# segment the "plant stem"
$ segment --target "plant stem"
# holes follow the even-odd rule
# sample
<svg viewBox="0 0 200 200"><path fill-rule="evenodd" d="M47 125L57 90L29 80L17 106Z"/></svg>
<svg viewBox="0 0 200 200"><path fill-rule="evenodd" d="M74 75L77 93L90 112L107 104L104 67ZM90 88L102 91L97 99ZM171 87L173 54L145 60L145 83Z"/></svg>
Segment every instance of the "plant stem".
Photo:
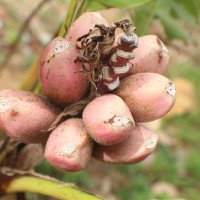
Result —
<svg viewBox="0 0 200 200"><path fill-rule="evenodd" d="M71 0L71 2L69 6L68 12L64 21L61 27L59 34L59 36L64 37L70 25L71 24L74 17L75 12L78 5L78 0Z"/></svg>
<svg viewBox="0 0 200 200"><path fill-rule="evenodd" d="M36 87L35 86L34 92L37 94L41 94L42 90L42 87L40 81L39 83L39 79Z"/></svg>
<svg viewBox="0 0 200 200"><path fill-rule="evenodd" d="M66 184L54 181L31 176L18 176L20 177L15 177L10 180L0 184L0 191L4 193L25 192L32 192L41 194L57 198L57 199L68 200L103 200L103 198L91 194L80 190L79 189Z"/></svg>
<svg viewBox="0 0 200 200"><path fill-rule="evenodd" d="M148 27L152 21L154 17L156 14L157 9L159 4L159 1L154 1L152 6L151 11L147 19L143 25L142 32L141 34L143 35L148 33Z"/></svg>
<svg viewBox="0 0 200 200"><path fill-rule="evenodd" d="M35 87L36 87L39 80L38 75L38 69L39 63L39 59L37 59L31 66L25 76L22 81L19 89L22 90L33 91Z"/></svg>

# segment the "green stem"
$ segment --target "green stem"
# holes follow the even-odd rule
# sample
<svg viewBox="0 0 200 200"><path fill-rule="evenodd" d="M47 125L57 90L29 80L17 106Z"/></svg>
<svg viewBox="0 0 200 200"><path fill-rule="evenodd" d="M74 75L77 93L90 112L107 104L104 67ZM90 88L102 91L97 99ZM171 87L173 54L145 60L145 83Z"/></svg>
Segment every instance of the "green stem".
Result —
<svg viewBox="0 0 200 200"><path fill-rule="evenodd" d="M69 27L73 20L75 12L76 12L76 9L78 5L78 0L71 0L69 7L68 12L64 21L61 27L59 34L59 36L64 37Z"/></svg>
<svg viewBox="0 0 200 200"><path fill-rule="evenodd" d="M19 176L21 177L16 177L7 182L0 184L0 191L4 193L26 192L32 192L54 197L57 199L68 200L103 200L103 198L99 197L96 196L89 193L84 192L76 188L66 184L54 181L31 176Z"/></svg>
<svg viewBox="0 0 200 200"><path fill-rule="evenodd" d="M92 0L82 0L79 5L78 9L77 9L74 20L80 16L87 8L91 1Z"/></svg>
<svg viewBox="0 0 200 200"><path fill-rule="evenodd" d="M39 80L34 90L35 93L37 94L41 94L42 90L42 87L40 82Z"/></svg>
<svg viewBox="0 0 200 200"><path fill-rule="evenodd" d="M39 59L37 59L31 66L25 76L21 82L19 89L22 90L33 91L36 86L37 88L38 80L39 82L38 73Z"/></svg>
<svg viewBox="0 0 200 200"><path fill-rule="evenodd" d="M141 35L147 34L148 32L148 28L153 19L156 14L157 9L159 4L159 1L157 0L156 2L155 0L152 6L150 14L147 19L143 25L144 26L140 29L142 30Z"/></svg>

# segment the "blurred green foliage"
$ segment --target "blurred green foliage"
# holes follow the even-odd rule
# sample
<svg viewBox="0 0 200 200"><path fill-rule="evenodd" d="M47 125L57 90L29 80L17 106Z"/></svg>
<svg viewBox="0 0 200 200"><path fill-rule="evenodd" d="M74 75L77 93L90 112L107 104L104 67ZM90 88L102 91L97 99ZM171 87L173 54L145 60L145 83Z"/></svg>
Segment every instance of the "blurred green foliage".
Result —
<svg viewBox="0 0 200 200"><path fill-rule="evenodd" d="M178 77L185 78L191 81L194 86L195 90L196 97L197 103L194 111L189 112L179 116L175 116L169 119L164 120L163 125L163 129L168 132L174 134L174 138L180 143L175 150L174 148L174 152L181 149L183 158L178 158L181 155L175 154L175 158L174 162L169 164L175 164L177 167L177 172L170 174L175 177L174 185L181 191L182 195L185 199L191 199L198 200L200 195L199 187L200 173L199 168L200 170L200 161L199 150L200 136L199 132L200 128L199 118L200 114L200 85L199 83L200 71L198 66L188 62L181 62L174 66L168 70L168 74L167 76L173 79ZM184 172L181 175L180 171ZM166 157L165 153L162 155Z"/></svg>
<svg viewBox="0 0 200 200"><path fill-rule="evenodd" d="M111 8L119 8L121 9L128 8L129 12L133 19L134 23L137 28L138 35L143 35L148 33L148 29L153 19L158 18L162 23L169 38L172 39L176 38L181 39L185 41L189 39L189 31L185 29L185 24L194 27L199 23L200 19L200 12L199 14L200 6L200 0L141 0L112 0L108 1L100 0L88 0L86 4L86 10L90 11L106 9Z"/></svg>
<svg viewBox="0 0 200 200"><path fill-rule="evenodd" d="M136 7L141 6L154 0L111 0L107 1L103 0L92 0L94 1L88 0L87 10L90 11L105 9L112 8L114 7L122 9L125 8L132 8Z"/></svg>
<svg viewBox="0 0 200 200"><path fill-rule="evenodd" d="M200 18L200 12L199 14L200 6L200 1L198 0L166 0L168 1L162 0L155 0L150 3L145 5L141 7L137 7L136 9L132 10L130 10L130 13L133 19L134 23L137 28L138 35L143 35L148 33L148 29L151 23L155 18L159 19L162 23L169 38L169 39L173 39L176 38L181 39L185 41L189 39L189 30L188 30L190 26L192 27L196 26L199 22ZM184 28L188 26L187 30Z"/></svg>

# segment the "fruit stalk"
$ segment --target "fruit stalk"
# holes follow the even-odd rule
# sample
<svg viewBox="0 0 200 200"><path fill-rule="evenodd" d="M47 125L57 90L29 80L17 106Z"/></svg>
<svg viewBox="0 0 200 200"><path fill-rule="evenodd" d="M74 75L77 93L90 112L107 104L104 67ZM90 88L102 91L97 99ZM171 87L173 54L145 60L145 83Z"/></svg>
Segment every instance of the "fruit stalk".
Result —
<svg viewBox="0 0 200 200"><path fill-rule="evenodd" d="M28 176L19 176L8 179L10 180L5 181L0 184L0 193L5 193L26 192L32 192L41 194L57 198L55 199L72 200L76 199L95 200L103 200L103 198L82 191L65 183L60 182L37 177L26 175Z"/></svg>

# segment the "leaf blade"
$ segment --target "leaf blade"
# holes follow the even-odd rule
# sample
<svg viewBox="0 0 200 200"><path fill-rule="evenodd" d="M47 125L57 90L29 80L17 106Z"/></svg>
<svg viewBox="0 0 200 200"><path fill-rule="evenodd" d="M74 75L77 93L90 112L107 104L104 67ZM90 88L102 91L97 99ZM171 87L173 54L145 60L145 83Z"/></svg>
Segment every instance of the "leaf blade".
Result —
<svg viewBox="0 0 200 200"><path fill-rule="evenodd" d="M120 9L127 8L133 8L138 7L151 2L151 1L155 1L153 0L111 0L107 1L103 0L94 0L89 4L88 9L89 10L91 11L104 9L111 8L122 8Z"/></svg>
<svg viewBox="0 0 200 200"><path fill-rule="evenodd" d="M188 34L182 26L178 23L176 19L175 19L167 12L163 10L161 11L158 10L157 13L157 17L160 19L164 26L166 32L169 37L173 39L176 38L180 39L185 41L188 40L189 37Z"/></svg>

